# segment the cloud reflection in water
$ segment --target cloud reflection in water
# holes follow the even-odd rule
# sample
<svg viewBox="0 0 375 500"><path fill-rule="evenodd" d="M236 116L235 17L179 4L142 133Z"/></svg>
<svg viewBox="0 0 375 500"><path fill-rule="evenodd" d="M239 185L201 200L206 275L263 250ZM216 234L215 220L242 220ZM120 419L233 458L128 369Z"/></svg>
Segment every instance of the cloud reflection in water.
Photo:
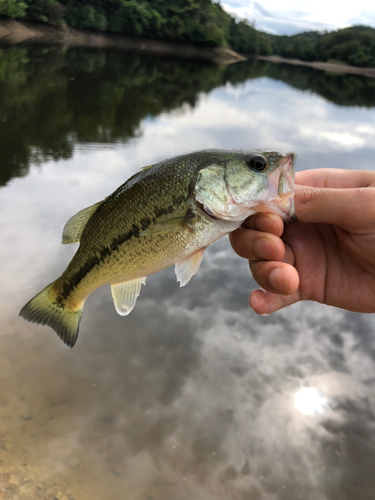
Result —
<svg viewBox="0 0 375 500"><path fill-rule="evenodd" d="M2 240L0 261L7 264L2 267L0 347L2 386L8 388L0 401L0 456L5 464L17 464L19 459L39 467L40 484L48 490L54 482L80 500L99 498L186 500L263 500L300 498L304 500L368 500L375 489L373 466L375 459L375 367L374 316L358 315L310 303L300 303L266 318L257 317L248 307L248 296L254 285L246 262L234 254L225 238L207 250L200 270L187 286L180 290L171 268L147 279L134 311L125 319L115 313L108 286L91 295L85 308L78 345L69 352L49 329L25 323L16 316L23 303L62 271L75 249L59 245L63 224L71 215L109 194L141 166L181 152L203 148L269 147L297 151L299 169L320 166L373 168L373 110L340 108L308 92L297 91L280 82L265 78L249 81L241 87L228 84L199 100L194 110L166 113L141 123L142 137L126 145L114 145L111 150L81 149L69 160L42 164L39 171L33 167L27 177L12 180L2 191L0 216ZM342 134L350 122L350 145L343 152L337 134Z"/></svg>
<svg viewBox="0 0 375 500"><path fill-rule="evenodd" d="M308 415L312 415L316 413L322 413L327 402L325 398L321 397L316 389L304 387L299 390L294 396L296 408L302 413Z"/></svg>

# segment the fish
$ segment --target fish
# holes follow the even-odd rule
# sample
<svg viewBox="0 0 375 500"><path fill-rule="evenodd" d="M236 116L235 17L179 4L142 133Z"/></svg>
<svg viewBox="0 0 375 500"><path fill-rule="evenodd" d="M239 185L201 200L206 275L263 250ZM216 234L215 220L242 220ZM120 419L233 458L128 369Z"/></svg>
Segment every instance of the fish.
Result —
<svg viewBox="0 0 375 500"><path fill-rule="evenodd" d="M282 154L271 150L204 150L177 156L142 168L105 199L79 212L68 220L63 230L62 244L80 243L78 249L62 275L46 287L22 308L20 316L30 322L50 326L70 349L76 344L84 303L92 292L103 285L110 284L115 308L120 315L128 315L134 307L147 276L174 265L179 286L185 286L198 271L205 249L220 238L238 228L247 217L258 212L272 212L281 215L285 221L294 218L294 175L295 153Z"/></svg>

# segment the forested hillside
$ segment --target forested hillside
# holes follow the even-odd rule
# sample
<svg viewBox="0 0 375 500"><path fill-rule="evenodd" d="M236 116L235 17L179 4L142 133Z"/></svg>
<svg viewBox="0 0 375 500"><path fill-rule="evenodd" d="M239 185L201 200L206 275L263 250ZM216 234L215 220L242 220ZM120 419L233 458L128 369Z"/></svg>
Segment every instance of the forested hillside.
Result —
<svg viewBox="0 0 375 500"><path fill-rule="evenodd" d="M257 31L245 20L236 20L223 10L220 5L209 0L140 0L63 0L59 1L53 0L0 0L0 15L32 21L45 22L60 26L67 24L75 28L89 29L121 34L132 36L209 45L215 46L220 45L229 46L235 50L250 54L271 54L271 47L269 37L265 34Z"/></svg>
<svg viewBox="0 0 375 500"><path fill-rule="evenodd" d="M277 36L258 31L249 21L236 19L223 10L220 4L209 0L29 0L0 0L0 15L32 21L49 23L56 26L68 25L75 28L109 32L132 36L215 46L222 45L248 55L277 55L309 61L335 61L363 67L375 67L375 29L364 26L355 26L329 33L307 32L292 36Z"/></svg>
<svg viewBox="0 0 375 500"><path fill-rule="evenodd" d="M371 67L375 67L375 29L365 26L354 26L329 33L307 32L292 36L270 36L272 48L272 53L288 58L296 58L308 61L332 61L343 62L354 66Z"/></svg>

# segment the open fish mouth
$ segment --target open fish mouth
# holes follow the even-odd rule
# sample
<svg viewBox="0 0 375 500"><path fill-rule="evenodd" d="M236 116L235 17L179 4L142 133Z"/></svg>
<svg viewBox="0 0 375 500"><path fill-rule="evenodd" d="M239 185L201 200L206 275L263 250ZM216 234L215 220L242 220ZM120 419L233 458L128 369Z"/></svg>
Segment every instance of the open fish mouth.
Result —
<svg viewBox="0 0 375 500"><path fill-rule="evenodd" d="M280 173L278 186L278 190L280 201L277 201L275 205L280 208L284 215L284 219L291 222L296 220L295 210L294 195L295 185L294 166L296 159L296 153L288 153L282 159L279 167Z"/></svg>
<svg viewBox="0 0 375 500"><path fill-rule="evenodd" d="M279 185L281 188L281 194L288 196L294 196L294 188L295 184L294 175L294 166L296 157L296 153L287 153L282 159L279 167L281 171L280 176ZM280 186L280 181L282 183Z"/></svg>
<svg viewBox="0 0 375 500"><path fill-rule="evenodd" d="M296 153L289 153L283 156L277 169L271 173L269 177L268 198L266 202L257 207L257 211L262 212L272 212L278 214L287 222L291 222L296 220L295 212L294 195L295 180L294 179L294 166L296 159Z"/></svg>

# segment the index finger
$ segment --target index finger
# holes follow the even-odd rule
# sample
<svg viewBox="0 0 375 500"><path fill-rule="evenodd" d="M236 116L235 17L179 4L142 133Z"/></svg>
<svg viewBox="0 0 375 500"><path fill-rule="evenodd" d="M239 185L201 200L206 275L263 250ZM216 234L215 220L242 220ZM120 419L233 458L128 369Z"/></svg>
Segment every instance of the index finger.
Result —
<svg viewBox="0 0 375 500"><path fill-rule="evenodd" d="M347 188L366 187L375 186L375 173L370 171L351 170L327 168L325 169L315 169L302 171L296 173L296 184L319 188L339 188L343 189Z"/></svg>

